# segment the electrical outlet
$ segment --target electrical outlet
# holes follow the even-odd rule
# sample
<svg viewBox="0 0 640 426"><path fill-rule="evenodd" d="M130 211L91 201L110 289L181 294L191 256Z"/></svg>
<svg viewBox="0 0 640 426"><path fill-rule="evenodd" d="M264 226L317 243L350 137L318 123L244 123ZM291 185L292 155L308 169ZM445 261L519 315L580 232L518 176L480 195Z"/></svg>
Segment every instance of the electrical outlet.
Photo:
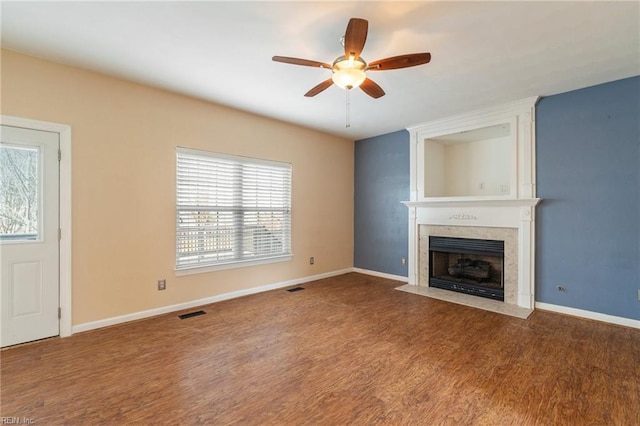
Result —
<svg viewBox="0 0 640 426"><path fill-rule="evenodd" d="M638 289L638 301L640 301L640 289Z"/></svg>
<svg viewBox="0 0 640 426"><path fill-rule="evenodd" d="M314 265L315 261L314 257L310 257L309 262L310 265Z"/></svg>
<svg viewBox="0 0 640 426"><path fill-rule="evenodd" d="M166 279L161 279L163 280L158 280L157 284L158 290L165 290L166 288Z"/></svg>
<svg viewBox="0 0 640 426"><path fill-rule="evenodd" d="M480 190L484 190L485 188L485 183L483 182L479 184L479 188Z"/></svg>
<svg viewBox="0 0 640 426"><path fill-rule="evenodd" d="M406 258L402 258L401 261L402 265L406 265Z"/></svg>

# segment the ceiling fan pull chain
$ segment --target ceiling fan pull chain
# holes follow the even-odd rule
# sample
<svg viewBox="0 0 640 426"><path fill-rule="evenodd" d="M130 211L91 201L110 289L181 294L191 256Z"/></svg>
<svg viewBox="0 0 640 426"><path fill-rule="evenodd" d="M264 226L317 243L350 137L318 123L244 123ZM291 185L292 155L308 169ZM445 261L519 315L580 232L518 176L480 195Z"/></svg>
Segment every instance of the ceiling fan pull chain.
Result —
<svg viewBox="0 0 640 426"><path fill-rule="evenodd" d="M346 97L346 128L350 128L350 94L349 96L350 91L348 88L346 91L345 89Z"/></svg>

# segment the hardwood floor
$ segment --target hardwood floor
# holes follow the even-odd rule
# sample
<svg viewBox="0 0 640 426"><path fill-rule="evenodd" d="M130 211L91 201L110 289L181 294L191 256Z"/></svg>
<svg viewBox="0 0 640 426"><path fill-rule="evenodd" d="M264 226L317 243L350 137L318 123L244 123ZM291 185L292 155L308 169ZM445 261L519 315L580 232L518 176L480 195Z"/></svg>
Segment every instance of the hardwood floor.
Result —
<svg viewBox="0 0 640 426"><path fill-rule="evenodd" d="M92 424L341 425L345 424L434 425L640 425L640 331L541 311L524 320L394 290L399 282L352 273L303 285L304 291L277 290L209 305L202 308L207 314L180 321L176 313L8 349L1 352L1 415L31 419L37 424Z"/></svg>

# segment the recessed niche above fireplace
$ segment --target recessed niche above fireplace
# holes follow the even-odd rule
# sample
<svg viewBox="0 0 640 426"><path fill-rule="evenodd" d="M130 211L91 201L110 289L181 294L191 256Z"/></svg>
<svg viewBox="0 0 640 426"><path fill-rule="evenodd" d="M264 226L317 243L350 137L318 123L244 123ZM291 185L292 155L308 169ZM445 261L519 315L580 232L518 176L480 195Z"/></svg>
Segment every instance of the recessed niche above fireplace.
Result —
<svg viewBox="0 0 640 426"><path fill-rule="evenodd" d="M537 98L530 98L488 109L446 118L408 129L412 135L411 154L412 178L412 201L460 200L475 199L527 199L535 197L535 144L534 111Z"/></svg>
<svg viewBox="0 0 640 426"><path fill-rule="evenodd" d="M425 198L438 197L455 197L476 196L481 197L496 196L500 197L511 196L516 182L515 165L516 137L511 133L515 125L510 121L501 123L427 138L423 139L424 171L424 184L423 189Z"/></svg>

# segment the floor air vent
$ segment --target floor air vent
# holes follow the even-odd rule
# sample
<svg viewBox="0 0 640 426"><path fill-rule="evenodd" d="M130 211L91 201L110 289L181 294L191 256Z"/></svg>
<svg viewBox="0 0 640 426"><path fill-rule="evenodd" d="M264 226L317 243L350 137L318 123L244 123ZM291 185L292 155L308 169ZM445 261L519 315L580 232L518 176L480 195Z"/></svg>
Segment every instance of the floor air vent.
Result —
<svg viewBox="0 0 640 426"><path fill-rule="evenodd" d="M201 310L199 311L197 311L185 314L179 315L180 320L181 319L185 319L189 318L206 314L206 312Z"/></svg>
<svg viewBox="0 0 640 426"><path fill-rule="evenodd" d="M289 289L286 291L290 292L294 292L304 290L304 288L302 287L297 287Z"/></svg>

